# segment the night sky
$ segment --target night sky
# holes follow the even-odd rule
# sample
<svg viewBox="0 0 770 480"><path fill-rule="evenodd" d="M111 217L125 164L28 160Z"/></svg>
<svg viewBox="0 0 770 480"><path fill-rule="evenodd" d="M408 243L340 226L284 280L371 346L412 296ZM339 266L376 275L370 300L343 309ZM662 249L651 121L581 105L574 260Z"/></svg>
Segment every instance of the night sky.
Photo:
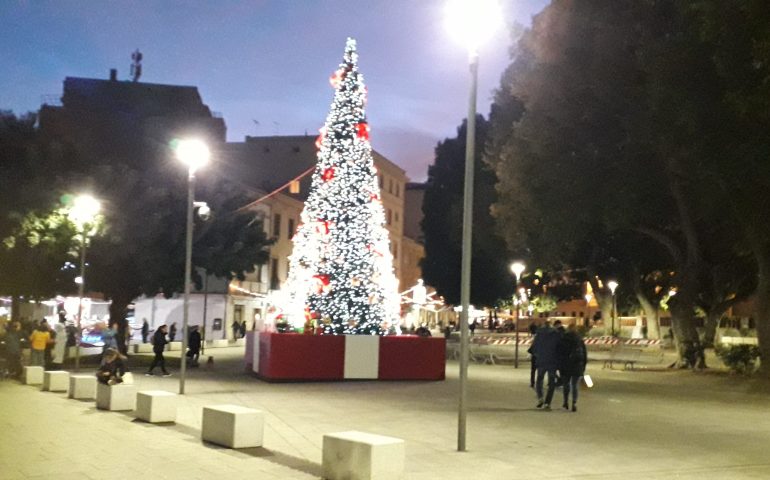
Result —
<svg viewBox="0 0 770 480"><path fill-rule="evenodd" d="M142 82L198 86L204 101L214 111L221 112L228 126L228 141L242 141L245 135L315 134L326 118L333 93L327 79L341 61L346 36L358 39L360 67L369 89L368 111L373 147L404 168L412 180L425 180L437 141L456 134L456 128L466 115L469 77L466 50L456 43L444 26L444 0L362 0L186 1L6 0L0 3L0 56L3 74L0 78L0 108L20 113L38 110L43 95L61 95L64 76L108 78L109 68L118 68L118 79L129 79L130 54L138 47L144 54ZM481 50L478 112L488 114L491 96L508 61L509 32L502 28ZM529 25L531 16L542 10L549 0L502 0L506 23Z"/></svg>

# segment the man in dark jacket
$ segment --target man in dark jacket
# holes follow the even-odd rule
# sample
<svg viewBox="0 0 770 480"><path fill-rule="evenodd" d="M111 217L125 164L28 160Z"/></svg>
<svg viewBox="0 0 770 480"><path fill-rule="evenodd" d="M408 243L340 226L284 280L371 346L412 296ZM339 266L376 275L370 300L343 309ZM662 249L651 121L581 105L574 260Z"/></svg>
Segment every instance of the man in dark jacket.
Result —
<svg viewBox="0 0 770 480"><path fill-rule="evenodd" d="M553 328L547 323L539 329L532 346L532 352L537 360L537 368L536 391L538 401L537 408L543 408L550 411L550 405L555 388L556 372L558 365L558 355L557 351L561 336L557 328L561 326L561 322L557 320ZM544 376L548 374L548 389L544 398L543 386Z"/></svg>
<svg viewBox="0 0 770 480"><path fill-rule="evenodd" d="M198 329L198 325L190 327L190 332L188 336L188 348L187 357L190 359L192 367L196 367L199 365L198 361L199 361L201 342L201 335Z"/></svg>
<svg viewBox="0 0 770 480"><path fill-rule="evenodd" d="M146 375L153 376L153 371L156 366L160 366L163 376L170 376L165 367L165 360L163 354L165 347L168 342L166 338L166 332L167 328L166 325L161 325L156 331L153 337L152 344L153 342L153 351L155 356Z"/></svg>
<svg viewBox="0 0 770 480"><path fill-rule="evenodd" d="M571 411L576 412L576 405L578 394L578 386L580 379L584 374L587 361L587 351L584 342L577 333L576 325L570 324L566 332L563 336L559 344L559 353L560 363L559 367L562 377L562 381L564 389L564 396L563 409L569 410L569 396L571 390L572 392L572 398Z"/></svg>
<svg viewBox="0 0 770 480"><path fill-rule="evenodd" d="M148 338L149 334L149 325L146 318L143 321L142 328L141 326L142 343L147 343Z"/></svg>
<svg viewBox="0 0 770 480"><path fill-rule="evenodd" d="M21 361L22 347L22 338L24 338L21 330L21 326L19 322L12 322L6 333L5 339L5 353L8 364L8 370L11 378L20 378L22 371Z"/></svg>

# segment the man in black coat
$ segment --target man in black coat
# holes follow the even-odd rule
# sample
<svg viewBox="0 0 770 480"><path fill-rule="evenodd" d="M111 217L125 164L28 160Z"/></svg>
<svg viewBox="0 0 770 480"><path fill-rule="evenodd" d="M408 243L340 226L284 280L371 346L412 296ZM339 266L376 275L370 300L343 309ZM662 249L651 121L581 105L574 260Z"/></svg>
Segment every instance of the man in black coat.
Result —
<svg viewBox="0 0 770 480"><path fill-rule="evenodd" d="M160 366L163 376L170 376L165 367L165 361L163 354L165 347L168 342L166 338L166 332L167 328L166 325L161 325L156 331L153 337L152 344L153 342L153 351L155 356L146 375L151 376L153 375L153 371L156 366Z"/></svg>
<svg viewBox="0 0 770 480"><path fill-rule="evenodd" d="M554 324L554 329L547 323L538 330L531 348L537 362L537 376L535 388L538 400L537 408L542 408L549 411L555 388L556 376L556 371L558 367L558 354L557 350L561 339L561 335L557 328L561 326L561 322L557 320ZM544 397L543 386L544 378L547 373L548 377L548 390Z"/></svg>
<svg viewBox="0 0 770 480"><path fill-rule="evenodd" d="M559 368L562 376L562 380L564 391L564 396L563 409L569 410L569 395L572 391L572 401L571 408L572 412L577 412L576 405L578 394L578 386L580 379L584 374L587 361L587 351L583 341L578 334L575 324L570 324L566 332L563 336L559 344L559 355L560 363Z"/></svg>
<svg viewBox="0 0 770 480"><path fill-rule="evenodd" d="M195 367L199 366L199 360L201 344L201 335L198 329L198 325L192 326L188 338L188 349L187 356L191 361L191 366Z"/></svg>

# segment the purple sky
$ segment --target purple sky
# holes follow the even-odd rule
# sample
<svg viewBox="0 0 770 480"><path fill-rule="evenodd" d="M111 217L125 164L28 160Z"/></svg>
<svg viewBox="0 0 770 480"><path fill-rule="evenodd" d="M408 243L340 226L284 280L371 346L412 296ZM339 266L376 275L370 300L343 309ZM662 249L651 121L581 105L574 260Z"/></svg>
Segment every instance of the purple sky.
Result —
<svg viewBox="0 0 770 480"><path fill-rule="evenodd" d="M358 39L361 69L369 90L368 112L374 148L402 167L414 181L425 180L437 141L454 135L467 110L468 69L466 52L444 28L444 0L253 0L249 1L105 0L7 0L0 3L0 56L3 66L0 81L0 108L20 113L39 109L42 95L61 94L64 76L107 78L109 68L118 68L119 79L128 79L131 52L139 48L144 55L142 81L198 86L205 103L225 117L229 141L242 141L244 135L315 134L324 121L333 95L327 79L341 61L346 36ZM491 93L508 61L509 33L503 28L481 49L478 112L488 114ZM502 0L506 23L530 24L530 17L540 11L550 0Z"/></svg>

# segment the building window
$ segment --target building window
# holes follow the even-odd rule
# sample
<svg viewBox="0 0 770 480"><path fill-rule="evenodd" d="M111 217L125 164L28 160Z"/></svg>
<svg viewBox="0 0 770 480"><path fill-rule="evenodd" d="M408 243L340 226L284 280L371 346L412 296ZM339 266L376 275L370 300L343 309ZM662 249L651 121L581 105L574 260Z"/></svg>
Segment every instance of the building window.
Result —
<svg viewBox="0 0 770 480"><path fill-rule="evenodd" d="M394 260L397 259L398 259L398 244L394 243L393 246L393 254Z"/></svg>
<svg viewBox="0 0 770 480"><path fill-rule="evenodd" d="M392 211L389 209L387 209L386 213L387 225L391 225L392 223Z"/></svg>
<svg viewBox="0 0 770 480"><path fill-rule="evenodd" d="M281 216L280 214L276 214L274 215L273 226L273 236L277 238L280 238L281 225Z"/></svg>
<svg viewBox="0 0 770 480"><path fill-rule="evenodd" d="M394 212L395 216L395 221L397 225L399 221L399 215L398 211L396 211Z"/></svg>
<svg viewBox="0 0 770 480"><path fill-rule="evenodd" d="M396 183L395 188L395 196L398 197L400 196L400 184L398 183Z"/></svg>
<svg viewBox="0 0 770 480"><path fill-rule="evenodd" d="M270 273L270 289L274 290L278 290L280 287L280 283L278 275L278 259L273 257L271 258Z"/></svg>
<svg viewBox="0 0 770 480"><path fill-rule="evenodd" d="M295 223L294 219L288 219L288 238L291 239L293 238L295 231Z"/></svg>
<svg viewBox="0 0 770 480"><path fill-rule="evenodd" d="M391 179L389 179L388 186L388 192L392 194L393 192L393 180Z"/></svg>

